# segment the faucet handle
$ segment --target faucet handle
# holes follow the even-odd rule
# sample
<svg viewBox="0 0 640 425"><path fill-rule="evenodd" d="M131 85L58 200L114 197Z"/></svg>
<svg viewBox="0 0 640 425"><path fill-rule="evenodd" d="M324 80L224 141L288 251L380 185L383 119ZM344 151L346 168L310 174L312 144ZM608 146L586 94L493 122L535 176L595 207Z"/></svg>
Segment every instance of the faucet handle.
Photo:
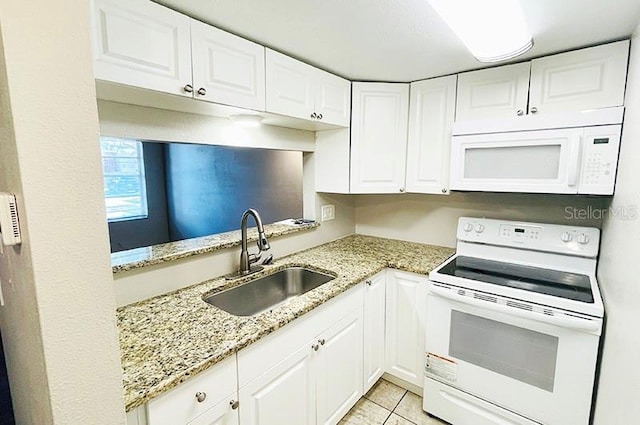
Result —
<svg viewBox="0 0 640 425"><path fill-rule="evenodd" d="M248 256L248 260L249 264L251 264L255 263L261 259L261 252L260 252L256 254L249 254Z"/></svg>

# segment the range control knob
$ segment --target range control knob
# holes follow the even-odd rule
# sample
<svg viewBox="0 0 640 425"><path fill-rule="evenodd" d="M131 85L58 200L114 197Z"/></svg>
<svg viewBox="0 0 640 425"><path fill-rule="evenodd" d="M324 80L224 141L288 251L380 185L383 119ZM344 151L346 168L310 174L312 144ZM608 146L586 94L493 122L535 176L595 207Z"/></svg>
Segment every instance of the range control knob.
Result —
<svg viewBox="0 0 640 425"><path fill-rule="evenodd" d="M572 234L569 232L563 232L561 236L561 240L564 242L570 242L573 238Z"/></svg>
<svg viewBox="0 0 640 425"><path fill-rule="evenodd" d="M480 224L476 224L475 228L475 232L478 233L482 233L484 231L485 227L484 225Z"/></svg>
<svg viewBox="0 0 640 425"><path fill-rule="evenodd" d="M589 238L585 233L581 233L577 238L578 243L582 244L586 244L589 242Z"/></svg>
<svg viewBox="0 0 640 425"><path fill-rule="evenodd" d="M469 231L473 230L473 225L470 223L466 223L465 225L464 223L463 230L466 232L471 232Z"/></svg>

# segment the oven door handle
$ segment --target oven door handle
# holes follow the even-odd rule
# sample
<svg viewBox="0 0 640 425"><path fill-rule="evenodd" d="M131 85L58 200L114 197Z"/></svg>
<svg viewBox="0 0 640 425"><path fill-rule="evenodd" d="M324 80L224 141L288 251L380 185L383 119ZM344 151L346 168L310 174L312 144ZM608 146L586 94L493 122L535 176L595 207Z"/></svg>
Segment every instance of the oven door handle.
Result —
<svg viewBox="0 0 640 425"><path fill-rule="evenodd" d="M510 307L486 301L479 300L456 294L449 290L431 284L429 288L432 294L444 298L457 302L474 306L488 310L519 317L566 328L594 333L599 333L601 330L601 323L595 320L566 317L549 316L544 314L532 312L513 307Z"/></svg>

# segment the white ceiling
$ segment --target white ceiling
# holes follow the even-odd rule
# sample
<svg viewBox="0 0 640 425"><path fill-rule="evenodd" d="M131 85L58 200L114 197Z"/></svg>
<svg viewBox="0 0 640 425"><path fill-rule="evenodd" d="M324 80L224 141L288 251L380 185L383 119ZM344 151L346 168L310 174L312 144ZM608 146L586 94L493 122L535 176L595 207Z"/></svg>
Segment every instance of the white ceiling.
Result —
<svg viewBox="0 0 640 425"><path fill-rule="evenodd" d="M350 79L357 80L390 81L407 82L486 66L476 61L425 0L154 0L160 3L198 19ZM532 50L518 60L629 37L640 21L640 0L521 0L535 44Z"/></svg>

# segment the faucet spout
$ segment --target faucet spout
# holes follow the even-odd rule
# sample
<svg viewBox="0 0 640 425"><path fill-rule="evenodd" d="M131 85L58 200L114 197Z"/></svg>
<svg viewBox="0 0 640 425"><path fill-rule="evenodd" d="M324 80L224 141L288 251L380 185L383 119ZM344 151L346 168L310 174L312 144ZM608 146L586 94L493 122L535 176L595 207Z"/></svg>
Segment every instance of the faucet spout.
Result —
<svg viewBox="0 0 640 425"><path fill-rule="evenodd" d="M261 252L271 249L265 234L262 220L257 210L250 208L243 213L241 220L241 243L240 264L238 272L240 276L249 274L253 272L261 270L261 268L254 268L252 271L251 264L257 262L261 257ZM248 250L247 233L247 224L249 216L253 217L257 227L258 233L258 237L257 244L259 251L257 254L249 254Z"/></svg>

